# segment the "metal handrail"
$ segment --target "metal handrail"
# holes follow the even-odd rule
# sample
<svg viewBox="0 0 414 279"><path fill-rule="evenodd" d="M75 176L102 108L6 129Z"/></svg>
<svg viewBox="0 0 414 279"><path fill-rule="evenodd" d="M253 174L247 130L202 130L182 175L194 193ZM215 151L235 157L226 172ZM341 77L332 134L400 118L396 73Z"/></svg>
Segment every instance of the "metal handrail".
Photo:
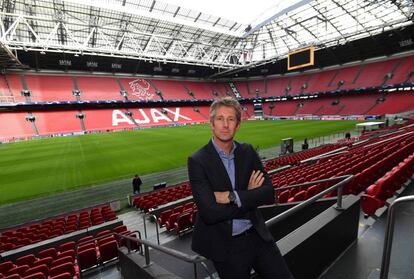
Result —
<svg viewBox="0 0 414 279"><path fill-rule="evenodd" d="M202 256L197 254L195 255L190 255L164 246L158 245L147 240L135 238L130 236L117 234L118 237L127 239L128 243L131 241L137 242L144 246L145 254L145 263L147 267L151 264L150 259L149 251L149 247L176 258L189 263L192 263L194 267L194 278L197 278L197 270L196 266L199 262L201 267L205 269L210 278L213 279L212 275L208 270L205 264L202 263L207 259ZM129 246L128 244L128 251L130 252Z"/></svg>
<svg viewBox="0 0 414 279"><path fill-rule="evenodd" d="M268 227L273 225L290 216L302 209L313 203L317 200L322 197L326 194L336 189L338 190L337 197L337 205L335 209L342 210L342 197L343 187L353 179L353 175L346 175L332 178L324 179L303 183L275 189L277 191L289 189L293 188L310 186L316 184L321 183L341 180L341 181L327 189L304 201L293 207L270 219L265 222Z"/></svg>
<svg viewBox="0 0 414 279"><path fill-rule="evenodd" d="M143 215L143 219L144 231L145 239L148 239L147 233L146 218L147 216L155 222L155 224L157 240L158 245L160 245L159 231L157 221L156 223L157 219L156 216L153 214L145 214Z"/></svg>
<svg viewBox="0 0 414 279"><path fill-rule="evenodd" d="M390 260L392 245L393 236L394 230L396 209L398 205L406 202L410 202L414 201L414 195L408 196L399 198L393 201L389 208L389 213L387 219L387 230L385 235L383 253L381 267L380 275L380 279L384 279L388 278Z"/></svg>

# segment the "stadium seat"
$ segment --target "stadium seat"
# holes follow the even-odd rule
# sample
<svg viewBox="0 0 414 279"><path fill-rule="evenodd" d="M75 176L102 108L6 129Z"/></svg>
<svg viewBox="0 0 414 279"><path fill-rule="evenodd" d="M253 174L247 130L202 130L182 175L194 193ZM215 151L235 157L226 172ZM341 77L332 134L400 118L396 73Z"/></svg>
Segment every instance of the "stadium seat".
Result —
<svg viewBox="0 0 414 279"><path fill-rule="evenodd" d="M75 242L73 241L69 241L71 242L67 242L60 245L58 249L60 251L58 252L63 252L69 250L74 250L75 248Z"/></svg>
<svg viewBox="0 0 414 279"><path fill-rule="evenodd" d="M39 272L38 273L34 273L23 277L25 279L45 279L47 278L43 273Z"/></svg>
<svg viewBox="0 0 414 279"><path fill-rule="evenodd" d="M376 210L384 206L385 204L385 202L368 195L362 195L361 198L361 206L363 210L363 211L366 215L371 216L375 214Z"/></svg>
<svg viewBox="0 0 414 279"><path fill-rule="evenodd" d="M0 263L0 273L3 273L1 274L6 275L10 269L12 269L14 267L14 263L11 261L5 261L7 262Z"/></svg>
<svg viewBox="0 0 414 279"><path fill-rule="evenodd" d="M173 211L172 209L168 209L163 211L162 211L158 219L157 219L159 227L163 227L168 220Z"/></svg>
<svg viewBox="0 0 414 279"><path fill-rule="evenodd" d="M178 218L181 213L182 212L176 212L172 214L171 214L168 220L167 222L166 220L165 226L167 231L172 231L170 230L174 229L174 224Z"/></svg>
<svg viewBox="0 0 414 279"><path fill-rule="evenodd" d="M47 277L49 273L49 269L47 265L43 264L38 266L37 266L27 269L24 274L26 276L37 273L42 273Z"/></svg>
<svg viewBox="0 0 414 279"><path fill-rule="evenodd" d="M69 273L74 277L76 274L75 269L73 263L69 262L62 264L61 265L50 268L49 272L49 276L52 277L53 277L60 274L68 272Z"/></svg>
<svg viewBox="0 0 414 279"><path fill-rule="evenodd" d="M59 259L69 256L73 259L75 258L75 250L67 250L63 252L59 252L59 253L56 258L56 260Z"/></svg>
<svg viewBox="0 0 414 279"><path fill-rule="evenodd" d="M95 248L89 248L78 252L78 261L79 267L81 271L95 267L98 265L98 261Z"/></svg>
<svg viewBox="0 0 414 279"><path fill-rule="evenodd" d="M37 254L37 258L41 259L43 258L50 257L54 259L56 257L57 253L56 249L54 248L49 248L41 251Z"/></svg>
<svg viewBox="0 0 414 279"><path fill-rule="evenodd" d="M117 259L118 257L118 245L116 241L114 240L112 240L108 242L105 242L99 245L100 256L102 263L105 263L114 259Z"/></svg>
<svg viewBox="0 0 414 279"><path fill-rule="evenodd" d="M185 231L186 231L192 228L192 224L193 225L191 221L192 213L191 211L184 211L184 212L180 214L180 215L174 223L174 230L177 235L179 235Z"/></svg>
<svg viewBox="0 0 414 279"><path fill-rule="evenodd" d="M70 274L72 273L66 272L65 273L59 274L55 276L51 277L48 278L50 279L73 279L73 276Z"/></svg>
<svg viewBox="0 0 414 279"><path fill-rule="evenodd" d="M53 262L53 258L51 257L47 257L40 259L37 260L33 263L33 267L43 265L43 264L49 267L50 267L51 263Z"/></svg>
<svg viewBox="0 0 414 279"><path fill-rule="evenodd" d="M278 203L286 203L288 200L290 194L290 190L285 190L281 192L278 192Z"/></svg>
<svg viewBox="0 0 414 279"><path fill-rule="evenodd" d="M16 265L28 265L29 267L33 265L33 264L36 260L36 257L32 254L28 254L30 255L27 255L20 257L15 261Z"/></svg>
<svg viewBox="0 0 414 279"><path fill-rule="evenodd" d="M22 275L26 272L25 271L29 269L29 266L27 265L23 265L21 266L17 266L10 269L7 273L8 277L9 275L18 274L20 276L24 276Z"/></svg>
<svg viewBox="0 0 414 279"><path fill-rule="evenodd" d="M74 258L70 256L64 256L66 257L59 258L54 260L51 264L50 268L53 268L60 265L67 263L67 262L72 263L73 263Z"/></svg>
<svg viewBox="0 0 414 279"><path fill-rule="evenodd" d="M122 225L118 226L112 229L112 231L117 233L120 234L123 232L127 231L127 227L125 225Z"/></svg>

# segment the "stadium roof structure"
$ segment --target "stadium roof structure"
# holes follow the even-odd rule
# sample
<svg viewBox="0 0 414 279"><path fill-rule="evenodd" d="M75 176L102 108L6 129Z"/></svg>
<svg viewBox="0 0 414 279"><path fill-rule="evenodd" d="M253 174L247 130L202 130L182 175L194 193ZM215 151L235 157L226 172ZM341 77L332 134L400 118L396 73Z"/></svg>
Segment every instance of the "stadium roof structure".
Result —
<svg viewBox="0 0 414 279"><path fill-rule="evenodd" d="M316 49L345 44L354 40L372 36L388 30L413 24L414 0L297 0L289 1L289 5L277 6L266 19L246 25L235 21L155 0L3 0L0 5L0 44L9 53L20 51L36 51L42 54L49 52L70 54L75 56L88 55L134 59L150 62L185 64L212 67L227 70L262 64L283 58L291 51L306 46L315 46Z"/></svg>

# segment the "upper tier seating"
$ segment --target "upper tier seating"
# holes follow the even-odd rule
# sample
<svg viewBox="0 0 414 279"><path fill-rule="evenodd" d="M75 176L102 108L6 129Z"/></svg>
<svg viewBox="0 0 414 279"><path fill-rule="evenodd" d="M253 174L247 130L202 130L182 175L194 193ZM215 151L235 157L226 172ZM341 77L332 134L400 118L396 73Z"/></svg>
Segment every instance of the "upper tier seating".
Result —
<svg viewBox="0 0 414 279"><path fill-rule="evenodd" d="M287 95L286 92L286 88L288 87L289 83L289 78L287 77L282 77L278 78L273 78L268 80L267 83L267 95L270 96L283 96Z"/></svg>
<svg viewBox="0 0 414 279"><path fill-rule="evenodd" d="M32 102L69 101L76 101L76 97L72 94L74 87L74 82L72 77L68 76L49 76L21 74L7 74L7 79L16 102L24 102L26 101L25 97L21 95L23 88L23 82L26 82L26 87L31 93L30 98Z"/></svg>
<svg viewBox="0 0 414 279"><path fill-rule="evenodd" d="M223 83L209 82L208 85L210 85L213 92L213 96L214 96L214 92L217 93L218 96L224 96L228 95L225 93L228 93L232 95L233 97L233 95L229 86L227 83Z"/></svg>
<svg viewBox="0 0 414 279"><path fill-rule="evenodd" d="M93 101L96 100L123 100L124 98L120 92L121 90L116 78L98 77L87 77L77 76L76 79L77 79L78 87L81 93L80 99L83 100Z"/></svg>
<svg viewBox="0 0 414 279"><path fill-rule="evenodd" d="M214 97L213 93L211 89L208 85L207 83L203 82L182 81L182 83L189 91L193 93L195 99L213 99Z"/></svg>
<svg viewBox="0 0 414 279"><path fill-rule="evenodd" d="M181 81L165 80L152 80L152 82L158 90L162 92L162 95L164 100L189 100L193 99L188 93L185 88L180 82Z"/></svg>
<svg viewBox="0 0 414 279"><path fill-rule="evenodd" d="M258 92L258 96L261 97L266 96L267 94L265 87L266 80L264 79L260 80L251 80L249 83L250 92L250 96L248 97L256 97L256 89Z"/></svg>
<svg viewBox="0 0 414 279"><path fill-rule="evenodd" d="M120 78L119 81L122 86L123 90L127 92L128 96L128 100L161 100L160 96L156 94L156 91L153 85L152 86L150 82L148 79L138 78Z"/></svg>
<svg viewBox="0 0 414 279"><path fill-rule="evenodd" d="M410 56L410 57L401 58L399 66L396 69L391 79L386 82L386 84L399 84L407 81L409 74L413 72L414 70L414 56Z"/></svg>
<svg viewBox="0 0 414 279"><path fill-rule="evenodd" d="M76 97L72 94L76 87L81 93L80 99L89 101L98 100L122 100L126 97L130 100L175 100L210 99L214 96L213 91L223 97L228 91L232 96L230 85L225 82L202 82L174 80L166 80L139 78L80 76L64 76L21 73L17 74L11 73L2 78L0 82L0 96L7 96L11 93L16 102L23 102L27 100L21 93L24 87L31 92L30 101L35 102L58 101L75 101ZM414 56L400 58L396 58L384 61L342 67L337 69L255 80L243 80L235 81L234 84L242 97L247 98L256 97L256 88L261 96L278 96L303 94L318 92L331 91L339 89L348 89L372 87L377 87L385 84L390 85L414 80L414 75L410 75L414 70ZM122 90L128 95L123 97ZM188 94L193 91L194 97ZM389 73L390 77L386 78Z"/></svg>

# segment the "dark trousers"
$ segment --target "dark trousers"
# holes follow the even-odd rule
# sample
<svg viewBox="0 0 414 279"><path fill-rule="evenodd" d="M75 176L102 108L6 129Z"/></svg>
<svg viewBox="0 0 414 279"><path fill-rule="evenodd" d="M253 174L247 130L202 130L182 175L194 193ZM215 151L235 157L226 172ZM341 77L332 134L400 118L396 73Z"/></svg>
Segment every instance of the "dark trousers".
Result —
<svg viewBox="0 0 414 279"><path fill-rule="evenodd" d="M230 256L226 261L221 262L214 261L214 265L219 275L220 279L249 279L252 268L258 274L261 279L293 279L293 278L276 244L272 242L265 242L257 233L253 228L249 233L233 238L231 246L232 246Z"/></svg>

